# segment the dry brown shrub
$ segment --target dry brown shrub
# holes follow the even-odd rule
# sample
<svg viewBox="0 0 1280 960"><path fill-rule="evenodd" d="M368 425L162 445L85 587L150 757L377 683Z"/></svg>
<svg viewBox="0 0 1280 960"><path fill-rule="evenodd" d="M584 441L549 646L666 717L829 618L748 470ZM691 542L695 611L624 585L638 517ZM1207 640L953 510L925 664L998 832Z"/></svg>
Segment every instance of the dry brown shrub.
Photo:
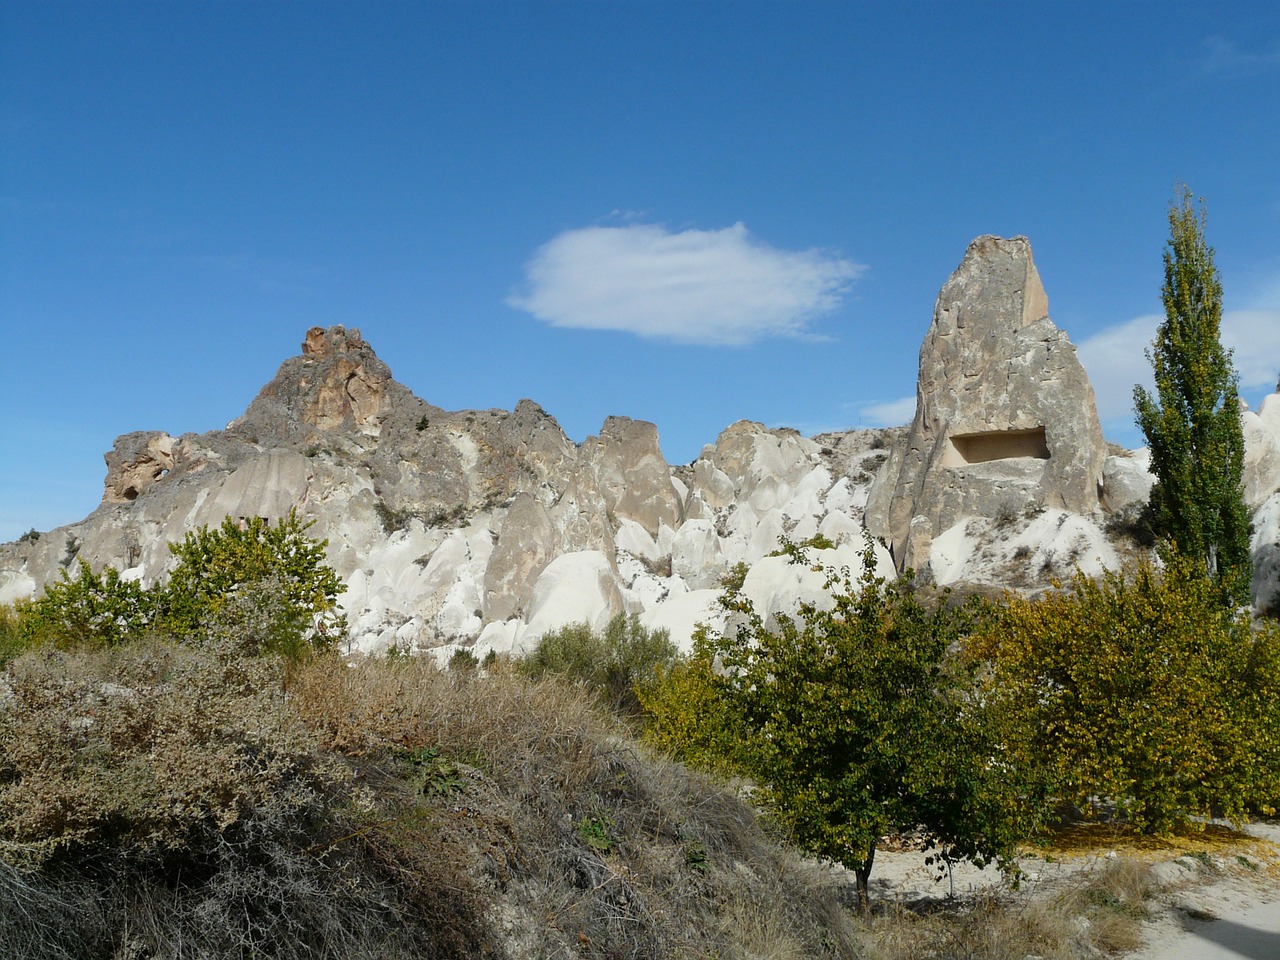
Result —
<svg viewBox="0 0 1280 960"><path fill-rule="evenodd" d="M726 958L793 954L820 957L853 957L853 934L830 875L798 861L765 832L752 809L730 793L670 761L643 753L618 720L597 707L582 689L555 677L532 681L499 668L486 673L441 671L421 660L370 660L351 666L335 662L313 662L294 669L288 686L292 703L324 742L378 769L386 769L386 758L429 749L455 765L461 787L435 805L437 841L472 850L475 881L501 894L504 939L513 956L534 958L555 955L598 957L716 956ZM743 928L735 919L748 916L759 920Z"/></svg>
<svg viewBox="0 0 1280 960"><path fill-rule="evenodd" d="M78 848L129 847L150 855L184 845L192 831L203 828L221 830L266 807L299 815L323 802L323 790L340 772L320 757L313 737L285 706L278 667L271 661L220 657L213 653L152 640L118 651L61 651L51 648L26 654L8 665L6 707L0 711L0 859L31 865Z"/></svg>
<svg viewBox="0 0 1280 960"><path fill-rule="evenodd" d="M977 960L1021 960L1032 955L1047 960L1070 960L1129 952L1141 945L1141 926L1146 914L1146 902L1156 891L1148 868L1142 863L1120 859L1079 877L1060 891L1033 896L1008 892L994 892L919 911L891 905L867 922L871 960L920 960L939 957L973 958Z"/></svg>

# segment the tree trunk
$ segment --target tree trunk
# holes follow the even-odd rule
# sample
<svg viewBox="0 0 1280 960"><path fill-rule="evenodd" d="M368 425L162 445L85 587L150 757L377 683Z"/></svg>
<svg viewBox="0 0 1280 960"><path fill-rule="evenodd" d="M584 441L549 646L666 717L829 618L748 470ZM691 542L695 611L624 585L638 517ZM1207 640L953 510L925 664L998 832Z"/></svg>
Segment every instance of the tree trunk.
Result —
<svg viewBox="0 0 1280 960"><path fill-rule="evenodd" d="M869 915L871 908L868 884L874 861L876 850L876 839L870 842L866 857L862 864L855 868L856 883L859 911L864 915Z"/></svg>

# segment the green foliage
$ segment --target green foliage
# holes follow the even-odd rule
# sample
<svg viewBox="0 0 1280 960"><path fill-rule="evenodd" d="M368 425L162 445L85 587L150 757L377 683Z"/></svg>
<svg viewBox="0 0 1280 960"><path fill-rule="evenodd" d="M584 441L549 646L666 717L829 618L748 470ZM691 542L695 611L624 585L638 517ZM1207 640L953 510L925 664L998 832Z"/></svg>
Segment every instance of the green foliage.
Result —
<svg viewBox="0 0 1280 960"><path fill-rule="evenodd" d="M413 777L418 793L430 798L442 798L459 792L465 788L466 782L457 766L450 760L442 755L439 746L427 746L408 752L406 756L414 771Z"/></svg>
<svg viewBox="0 0 1280 960"><path fill-rule="evenodd" d="M23 627L24 619L30 607L30 601L21 601L14 605L0 605L0 667L33 646Z"/></svg>
<svg viewBox="0 0 1280 960"><path fill-rule="evenodd" d="M1011 597L971 646L971 653L992 662L987 691L992 710L1000 714L1013 757L1045 764L1060 796L1088 811L1099 797L1144 832L1161 832L1195 826L1195 818L1213 815L1239 818L1252 808L1272 809L1280 795L1280 631L1271 624L1254 631L1248 617L1223 608L1216 589L1201 573L1201 558L1174 557L1162 575L1145 563L1129 574L1110 573L1097 582L1078 574L1067 590L1033 601Z"/></svg>
<svg viewBox="0 0 1280 960"><path fill-rule="evenodd" d="M745 746L741 733L743 720L735 702L722 694L704 625L695 634L695 653L658 670L652 680L638 688L638 696L645 715L644 737L649 742L691 766L729 776L746 769L748 764L742 753Z"/></svg>
<svg viewBox="0 0 1280 960"><path fill-rule="evenodd" d="M549 674L559 675L584 684L616 712L632 718L641 714L641 705L637 688L651 681L662 667L675 661L676 651L666 630L646 630L636 614L619 614L610 621L603 634L598 634L587 624L568 625L543 636L536 650L517 665L520 672L533 679Z"/></svg>
<svg viewBox="0 0 1280 960"><path fill-rule="evenodd" d="M1222 289L1211 249L1204 241L1204 209L1193 210L1189 191L1185 187L1169 211L1170 239L1164 254L1165 279L1161 293L1166 314L1148 357L1154 368L1156 396L1139 386L1134 391L1137 420L1151 450L1151 469L1158 479L1150 497L1157 529L1175 551L1199 558L1201 566L1220 587L1229 606L1247 602L1250 584L1249 517L1240 492L1244 449L1238 406L1238 376L1220 340Z"/></svg>
<svg viewBox="0 0 1280 960"><path fill-rule="evenodd" d="M618 842L613 835L614 825L611 819L607 817L589 817L579 821L577 828L578 835L591 850L600 855L604 855L612 852Z"/></svg>
<svg viewBox="0 0 1280 960"><path fill-rule="evenodd" d="M459 648L454 651L449 660L448 667L451 671L475 671L479 666L479 660L471 650L464 648Z"/></svg>
<svg viewBox="0 0 1280 960"><path fill-rule="evenodd" d="M761 784L757 795L805 848L853 868L863 905L879 837L921 825L945 861L968 859L981 862L1010 856L1014 843L1029 831L1037 809L1024 803L1033 788L1029 778L1007 758L1001 758L989 718L971 696L975 667L950 652L979 617L979 605L925 607L917 597L910 576L891 584L874 575L874 556L869 544L860 581L828 569L829 606L802 605L795 617L778 616L776 628L769 628L737 586L727 589L720 600L730 625L724 633L703 632L695 656L683 670L669 673L645 698L659 742L682 742L685 755L696 758L723 749L722 762L737 766ZM811 564L802 547L787 544L793 563ZM689 706L680 705L680 691L689 691Z"/></svg>
<svg viewBox="0 0 1280 960"><path fill-rule="evenodd" d="M345 618L337 612L336 599L342 586L336 572L324 562L325 541L317 541L305 535L312 523L303 523L294 511L274 524L258 516L240 523L228 517L219 528L205 528L189 533L183 541L169 546L180 561L163 590L164 625L180 637L196 637L211 626L256 648L250 652L279 653L295 657L309 649L320 650L331 648L346 630Z"/></svg>
<svg viewBox="0 0 1280 960"><path fill-rule="evenodd" d="M109 565L97 574L82 560L77 578L72 579L64 568L61 572L61 581L47 585L44 594L27 607L20 626L26 646L33 646L49 642L65 646L79 644L112 645L145 632L155 621L158 612L156 594L134 581L122 579L119 572Z"/></svg>

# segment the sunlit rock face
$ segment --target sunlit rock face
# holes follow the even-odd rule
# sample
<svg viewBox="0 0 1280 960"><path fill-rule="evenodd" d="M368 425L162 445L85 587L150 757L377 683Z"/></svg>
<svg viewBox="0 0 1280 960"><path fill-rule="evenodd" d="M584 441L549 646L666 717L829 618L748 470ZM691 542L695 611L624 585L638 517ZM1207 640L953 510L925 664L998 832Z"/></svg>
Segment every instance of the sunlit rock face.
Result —
<svg viewBox="0 0 1280 960"><path fill-rule="evenodd" d="M103 503L89 517L28 542L0 545L0 603L31 595L82 559L97 569L109 564L146 583L163 577L173 558L167 546L197 527L218 525L227 517L281 518L296 509L328 543L326 556L346 585L340 601L353 627L352 650L377 650L391 645L446 653L462 645L478 653L528 650L547 630L582 620L598 626L620 612L637 612L687 647L697 622L713 619L719 579L737 562L753 565L778 548L781 535L804 541L819 534L843 550L860 549L866 488L900 431L853 431L811 438L745 421L731 426L688 467L667 464L654 424L622 417L607 417L598 433L575 445L542 407L523 399L514 410L446 411L419 398L398 382L357 329L316 327L227 430L173 437L158 431L124 434L108 454Z"/></svg>
<svg viewBox="0 0 1280 960"><path fill-rule="evenodd" d="M1017 516L1052 507L1087 516L1097 510L1106 452L1091 385L1068 337L1049 320L1047 298L1026 239L985 236L972 241L960 265L942 288L920 354L916 414L905 443L896 450L872 489L867 510L868 526L889 543L898 567L927 568L933 539L965 517Z"/></svg>
<svg viewBox="0 0 1280 960"><path fill-rule="evenodd" d="M162 578L174 561L168 546L195 529L250 515L276 520L295 509L327 543L326 556L345 584L340 602L353 628L349 650L372 652L394 646L447 656L460 646L477 654L528 651L548 631L576 621L601 626L618 613L635 613L688 650L697 623L719 623L718 585L740 563L748 568L743 589L769 618L801 602L822 602L823 576L774 555L782 538L815 543L814 561L858 570L865 546L864 521L895 553L876 547L877 572L892 576L894 562L924 568L935 582L963 588L1036 592L1052 578L1117 566L1127 554L1106 527L1109 513L1139 509L1151 488L1146 455L1115 450L1105 457L1090 389L1069 342L1045 317L1045 298L1025 241L982 238L944 289L922 354L917 416L911 427L834 432L811 437L749 421L734 422L688 466L668 465L654 424L615 416L577 445L538 404L524 399L512 410L445 411L401 386L356 330L317 328L227 430L173 437L157 431L124 434L108 454L103 503L84 520L0 549L0 604L31 596L82 560L97 569L109 564L146 583ZM1272 396L1257 414L1245 413L1247 499L1255 513L1255 591L1260 607L1280 608L1280 399Z"/></svg>

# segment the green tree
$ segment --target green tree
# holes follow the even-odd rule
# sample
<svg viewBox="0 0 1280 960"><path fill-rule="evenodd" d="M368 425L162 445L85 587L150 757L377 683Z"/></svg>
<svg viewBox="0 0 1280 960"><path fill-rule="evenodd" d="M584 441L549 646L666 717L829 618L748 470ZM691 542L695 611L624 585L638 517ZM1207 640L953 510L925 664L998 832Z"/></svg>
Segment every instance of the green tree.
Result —
<svg viewBox="0 0 1280 960"><path fill-rule="evenodd" d="M1200 558L1174 554L1162 572L1145 562L1129 573L1109 573L1097 581L1078 574L1067 588L1033 600L1010 596L970 641L967 653L991 663L984 699L997 715L1013 759L1044 763L1057 796L1090 813L1100 798L1143 833L1162 833L1204 824L1201 818L1220 815L1239 820L1251 810L1273 808L1280 797L1280 630L1271 624L1255 630L1248 614L1222 606L1216 586L1200 573Z"/></svg>
<svg viewBox="0 0 1280 960"><path fill-rule="evenodd" d="M1015 843L1030 831L1039 806L1025 801L1037 794L1025 772L1003 757L983 706L973 695L977 665L952 652L980 615L980 604L924 606L909 575L893 583L874 576L874 556L868 549L861 578L854 584L847 571L827 571L830 605L803 604L795 617L779 616L770 628L732 583L720 598L729 626L722 632L702 631L693 663L704 665L692 686L688 674L675 673L676 681L697 692L696 707L702 720L722 717L736 726L738 742L717 747L724 738L700 728L691 734L694 755L719 748L760 785L756 795L805 848L846 865L855 872L860 905L869 907L868 885L880 837L895 831L922 828L942 864L961 859L1008 862ZM678 697L647 696L649 707L675 706L676 716L654 720L668 740L691 726L680 719ZM810 564L802 547L786 546L793 562ZM708 683L723 703L708 703Z"/></svg>
<svg viewBox="0 0 1280 960"><path fill-rule="evenodd" d="M1137 420L1151 450L1151 465L1157 481L1150 498L1157 529L1174 551L1200 558L1206 574L1220 586L1224 601L1232 605L1247 602L1250 587L1249 518L1241 493L1244 446L1238 410L1238 379L1229 352L1220 343L1222 288L1210 248L1204 239L1205 209L1194 210L1186 187L1169 210L1170 238L1164 254L1165 277L1162 292L1165 316L1148 357L1154 368L1155 396L1139 385L1134 391Z"/></svg>
<svg viewBox="0 0 1280 960"><path fill-rule="evenodd" d="M311 649L330 649L346 631L345 617L338 612L337 598L343 586L335 571L323 559L327 542L306 536L313 522L302 522L293 510L274 524L258 516L242 522L227 518L219 528L200 528L169 548L180 560L163 590L163 624L180 637L196 637L203 633L223 636L254 648L253 652L273 652L295 657Z"/></svg>

